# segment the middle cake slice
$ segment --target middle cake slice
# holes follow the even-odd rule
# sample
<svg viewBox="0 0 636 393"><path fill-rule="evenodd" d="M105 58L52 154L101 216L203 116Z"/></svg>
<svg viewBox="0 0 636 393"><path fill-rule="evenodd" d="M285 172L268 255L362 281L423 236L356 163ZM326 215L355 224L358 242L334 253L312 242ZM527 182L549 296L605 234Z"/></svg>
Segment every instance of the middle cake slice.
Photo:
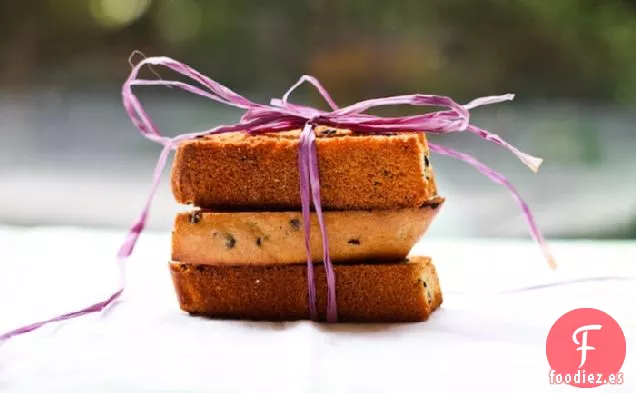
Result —
<svg viewBox="0 0 636 393"><path fill-rule="evenodd" d="M172 237L172 261L195 261L201 264L216 264L240 265L248 263L252 265L302 263L307 261L302 216L301 212L222 212L198 210L177 214ZM414 245L426 232L444 202L444 198L437 198L418 208L407 208L392 210L382 210L326 211L324 215L332 261L340 263L366 261L399 260L407 256ZM311 254L314 261L322 260L322 240L316 214L311 212Z"/></svg>

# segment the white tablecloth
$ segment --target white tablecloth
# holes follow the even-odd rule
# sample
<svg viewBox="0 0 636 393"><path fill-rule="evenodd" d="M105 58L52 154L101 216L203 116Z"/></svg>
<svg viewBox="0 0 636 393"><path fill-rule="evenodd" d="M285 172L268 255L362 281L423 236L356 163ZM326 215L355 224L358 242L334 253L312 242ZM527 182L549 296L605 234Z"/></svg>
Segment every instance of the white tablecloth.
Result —
<svg viewBox="0 0 636 393"><path fill-rule="evenodd" d="M577 307L596 307L610 314L621 324L628 344L623 385L602 387L595 391L636 392L636 281L589 282L520 293L501 293L507 289L592 276L636 276L636 242L555 242L551 244L561 270L551 273L532 242L425 239L414 251L434 256L445 295L444 307L426 323L386 325L322 325L309 322L271 323L215 321L192 317L179 312L167 268L170 243L168 234L144 234L129 264L127 290L120 304L101 315L96 314L49 326L0 344L0 392L295 392L533 392L572 391L572 387L549 385L544 341L551 326L559 316ZM60 228L24 229L0 227L0 332L104 299L117 285L114 257L124 232Z"/></svg>

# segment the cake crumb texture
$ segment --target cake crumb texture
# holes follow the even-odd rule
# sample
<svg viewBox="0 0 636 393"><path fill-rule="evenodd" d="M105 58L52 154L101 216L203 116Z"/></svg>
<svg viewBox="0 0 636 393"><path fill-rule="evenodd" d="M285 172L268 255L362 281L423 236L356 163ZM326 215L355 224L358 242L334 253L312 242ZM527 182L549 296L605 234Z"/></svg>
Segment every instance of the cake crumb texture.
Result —
<svg viewBox="0 0 636 393"><path fill-rule="evenodd" d="M206 208L227 207L264 210L271 209L300 209L298 154L299 130L281 133L252 135L242 132L213 135L186 141L178 147L171 173L171 183L172 191L177 202ZM336 210L377 209L394 209L404 207L418 207L438 196L425 133L400 133L389 135L375 135L355 134L345 130L332 130L317 126L316 134L322 208Z"/></svg>
<svg viewBox="0 0 636 393"><path fill-rule="evenodd" d="M193 314L216 318L280 321L303 320L309 319L309 313L306 265L230 266L195 264L180 262L170 262L170 270L180 306L183 311ZM335 265L338 313L340 322L411 322L424 321L442 304L442 295L435 267L429 258L417 256L403 261L395 261L391 263L366 263L347 265ZM321 264L315 263L315 271L319 319L325 321L327 287L324 269Z"/></svg>
<svg viewBox="0 0 636 393"><path fill-rule="evenodd" d="M172 235L172 260L205 264L231 264L235 265L307 263L302 213L295 212L209 212L196 210L177 214ZM399 260L406 257L416 242L424 235L443 204L443 198L438 198L435 203L418 208L408 208L392 210L325 211L324 218L328 235L330 255L334 263L347 263L359 261ZM322 238L316 215L311 213L311 254L314 261L322 260Z"/></svg>

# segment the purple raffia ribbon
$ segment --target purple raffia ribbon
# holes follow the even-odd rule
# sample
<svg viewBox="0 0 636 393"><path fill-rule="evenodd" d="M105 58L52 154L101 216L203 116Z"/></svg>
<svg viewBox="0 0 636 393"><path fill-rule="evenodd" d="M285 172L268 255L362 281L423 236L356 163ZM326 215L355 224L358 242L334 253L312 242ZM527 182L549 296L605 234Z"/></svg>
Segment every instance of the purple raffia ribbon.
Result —
<svg viewBox="0 0 636 393"><path fill-rule="evenodd" d="M122 89L123 104L132 122L146 138L163 146L153 174L151 189L140 216L133 225L119 251L117 257L122 275L119 289L107 299L83 309L16 329L0 335L0 341L34 330L46 324L101 311L119 298L124 289L123 282L124 262L132 253L139 236L144 228L154 196L160 183L160 177L171 151L175 149L184 141L205 135L241 131L253 134L278 132L301 129L298 156L300 176L300 190L307 261L307 272L310 314L312 320L318 320L313 265L310 249L310 209L313 202L323 241L323 260L328 284L327 309L327 322L337 322L337 314L335 276L329 253L328 240L321 207L318 162L314 127L320 125L353 130L360 133L424 132L434 134L445 134L457 132L469 132L509 150L535 173L543 160L520 151L497 136L469 123L469 110L475 107L509 101L515 97L511 94L478 98L465 105L461 105L444 96L413 94L365 100L340 109L326 90L315 77L305 75L285 93L282 99L272 99L269 105L255 103L182 63L167 57L149 57L142 60L134 66ZM226 105L246 110L239 123L232 125L222 125L206 131L179 135L173 138L162 136L132 91L132 86L151 86L176 87ZM501 175L470 156L439 145L429 144L430 151L464 160L493 181L506 187L520 206L529 226L530 234L540 246L550 267L554 269L556 265L527 205L513 186ZM303 83L310 83L315 87L331 108L329 112L306 106L288 103L288 99L292 92ZM425 114L400 117L381 117L363 113L372 108L397 105L426 106L444 107L448 109ZM149 80L136 78L140 70L145 65L164 66L197 82L201 87L174 80Z"/></svg>

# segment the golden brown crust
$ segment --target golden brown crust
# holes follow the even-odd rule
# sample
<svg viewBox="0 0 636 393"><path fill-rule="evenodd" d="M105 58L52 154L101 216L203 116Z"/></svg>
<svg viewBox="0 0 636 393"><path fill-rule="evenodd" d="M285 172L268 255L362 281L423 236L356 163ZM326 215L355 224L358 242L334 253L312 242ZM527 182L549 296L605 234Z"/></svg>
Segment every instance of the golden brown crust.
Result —
<svg viewBox="0 0 636 393"><path fill-rule="evenodd" d="M170 268L178 299L181 309L189 313L216 318L262 320L301 320L309 318L306 265L238 266L202 265L172 262ZM407 262L374 264L335 265L339 322L413 322L427 320L431 312L442 304L442 296L435 268L428 257L413 257ZM317 301L320 320L324 320L326 303L326 284L323 266L316 266Z"/></svg>
<svg viewBox="0 0 636 393"><path fill-rule="evenodd" d="M304 238L302 214L298 212L219 212L193 211L179 213L176 218L172 235L172 260L204 264L228 264L232 265L305 263L307 259ZM423 236L438 213L444 200L440 197L433 203L420 208L370 211L363 210L351 211L326 211L324 215L332 261L342 263L368 260L399 260L406 257L415 243ZM311 253L314 261L323 260L322 239L315 213L311 215Z"/></svg>
<svg viewBox="0 0 636 393"><path fill-rule="evenodd" d="M178 203L189 204L206 208L225 207L268 209L300 209L298 157L298 130L278 134L250 135L243 133L233 133L209 136L184 142L177 150L171 174L172 191ZM341 210L374 209L394 209L404 207L418 207L437 196L435 181L430 162L426 136L422 133L402 133L389 136L353 134L344 130L339 130L334 134L327 132L323 126L316 130L322 206L326 209Z"/></svg>

